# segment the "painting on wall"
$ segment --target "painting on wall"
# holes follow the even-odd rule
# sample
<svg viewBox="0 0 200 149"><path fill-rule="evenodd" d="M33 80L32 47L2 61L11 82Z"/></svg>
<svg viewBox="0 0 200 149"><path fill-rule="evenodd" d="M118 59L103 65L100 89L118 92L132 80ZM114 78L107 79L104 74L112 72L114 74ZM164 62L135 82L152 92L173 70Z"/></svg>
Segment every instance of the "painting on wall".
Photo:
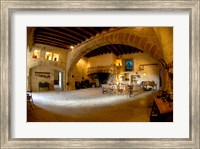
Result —
<svg viewBox="0 0 200 149"><path fill-rule="evenodd" d="M132 71L133 69L133 60L125 60L125 71Z"/></svg>

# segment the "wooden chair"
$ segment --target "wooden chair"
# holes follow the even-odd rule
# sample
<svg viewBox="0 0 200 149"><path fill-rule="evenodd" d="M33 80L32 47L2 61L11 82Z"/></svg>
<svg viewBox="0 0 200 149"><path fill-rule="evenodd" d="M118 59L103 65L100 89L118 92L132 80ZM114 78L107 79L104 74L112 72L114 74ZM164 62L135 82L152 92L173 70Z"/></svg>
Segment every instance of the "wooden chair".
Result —
<svg viewBox="0 0 200 149"><path fill-rule="evenodd" d="M119 93L123 95L124 93L124 85L120 84L119 87Z"/></svg>
<svg viewBox="0 0 200 149"><path fill-rule="evenodd" d="M126 85L124 88L124 93L129 97L131 97L131 86L130 85Z"/></svg>
<svg viewBox="0 0 200 149"><path fill-rule="evenodd" d="M27 107L28 111L33 110L35 105L34 106L34 102L32 96L32 91L27 91Z"/></svg>
<svg viewBox="0 0 200 149"><path fill-rule="evenodd" d="M118 85L112 85L113 89L113 94L118 94Z"/></svg>

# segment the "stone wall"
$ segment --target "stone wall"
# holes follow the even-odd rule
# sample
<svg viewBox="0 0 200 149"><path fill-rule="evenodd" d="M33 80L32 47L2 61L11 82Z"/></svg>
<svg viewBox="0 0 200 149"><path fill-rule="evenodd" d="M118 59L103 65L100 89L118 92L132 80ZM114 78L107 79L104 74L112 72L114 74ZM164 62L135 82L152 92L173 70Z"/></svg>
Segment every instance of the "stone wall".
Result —
<svg viewBox="0 0 200 149"><path fill-rule="evenodd" d="M79 81L80 82L83 80L82 77L91 81L93 81L87 75L87 68L89 67L102 66L110 66L116 63L116 59L122 59L123 63L123 66L118 66L113 67L114 71L110 73L108 80L108 83L117 83L118 80L119 82L119 75L125 73L129 75L129 81L124 81L119 83L130 84L131 84L131 75L136 75L136 73L141 76L138 79L139 82L146 81L153 81L157 84L157 88L159 88L159 83L160 85L159 78L159 71L162 69L156 60L147 54L145 53L136 53L132 54L127 54L117 57L115 55L111 54L106 54L90 58L83 58L79 60L79 61L73 69L70 84L70 90L74 90L75 88L75 81ZM125 72L124 69L125 65L124 61L127 59L133 59L133 70L131 71ZM139 70L139 65L147 65L149 66L144 66L144 70ZM159 65L150 65L152 64L157 64ZM145 73L146 75L143 74Z"/></svg>
<svg viewBox="0 0 200 149"><path fill-rule="evenodd" d="M46 81L50 83L50 89L53 90L54 81L54 71L58 71L63 72L63 75L64 89L66 89L66 80L65 82L66 76L66 64L67 54L67 50L51 46L40 44L35 44L32 49L33 50L27 51L27 90L38 91L38 82L42 81ZM50 72L51 75L49 80L48 80L44 78L36 78L35 75L35 71L44 72L42 71L49 72ZM59 60L57 61L50 60L46 60L45 57L46 52L51 52L52 54L54 53L59 55ZM40 56L37 58L33 58L33 55L35 50L39 50L40 52ZM35 80L36 79L36 82Z"/></svg>
<svg viewBox="0 0 200 149"><path fill-rule="evenodd" d="M173 27L164 27L166 28L160 27L156 27L158 28L154 28L155 32L157 35L161 45L163 54L163 58L168 66L171 65L171 71L173 75ZM163 75L165 79L163 83L164 84L164 88L163 89L165 90L172 91L173 87L173 81L170 77L169 79L168 73L170 73L166 70L163 70L164 74Z"/></svg>
<svg viewBox="0 0 200 149"><path fill-rule="evenodd" d="M160 66L158 65L148 65L151 64L158 64L158 61L157 61L153 58L147 54L145 53L135 53L133 54L126 54L119 57L117 58L119 59L121 58L122 60L131 59L133 60L133 71L131 71L125 72L124 70L125 64L123 61L123 65L124 66L117 68L121 70L118 73L118 74L127 73L129 74L129 81L122 82L124 83L131 84L131 75L136 75L137 73L141 77L136 79L140 82L145 81L154 81L158 86L156 87L159 87L160 82L159 81L159 70L161 70ZM139 70L139 66L142 65L146 65L148 66L144 66L144 70ZM144 74L145 72L145 76Z"/></svg>
<svg viewBox="0 0 200 149"><path fill-rule="evenodd" d="M41 65L48 65L56 67L59 69L65 70L66 68L67 51L67 50L51 46L49 46L41 44L35 44L30 52L28 50L27 55L27 59L28 57L27 62L28 68L30 68ZM52 53L59 54L59 61L47 60L45 60L45 56L46 52L50 52ZM36 59L37 58L33 58L34 49L35 50L39 50L40 52L40 57Z"/></svg>
<svg viewBox="0 0 200 149"><path fill-rule="evenodd" d="M69 87L69 90L74 90L75 88L75 83L76 81L80 82L86 80L86 79L90 80L89 79L87 75L88 59L86 58L81 58L75 66L70 77L71 77L70 83L68 87Z"/></svg>
<svg viewBox="0 0 200 149"><path fill-rule="evenodd" d="M103 66L108 66L112 65L114 61L116 56L113 54L103 54L105 55L101 55L89 58L88 61L88 67L92 67Z"/></svg>
<svg viewBox="0 0 200 149"><path fill-rule="evenodd" d="M31 85L32 91L37 92L35 91L39 91L39 82L44 82L42 83L46 82L50 84L50 90L54 90L54 70L52 68L44 66L37 66L31 69ZM40 73L44 72L42 73L49 73L49 76L44 77L38 76L37 75L38 71ZM40 88L40 91L44 91L48 90L48 88Z"/></svg>

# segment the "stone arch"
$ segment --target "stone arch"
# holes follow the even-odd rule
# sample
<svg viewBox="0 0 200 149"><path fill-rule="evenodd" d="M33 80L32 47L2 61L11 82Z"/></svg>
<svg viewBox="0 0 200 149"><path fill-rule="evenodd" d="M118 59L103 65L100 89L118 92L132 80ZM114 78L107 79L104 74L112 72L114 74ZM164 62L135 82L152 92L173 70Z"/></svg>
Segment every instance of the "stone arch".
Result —
<svg viewBox="0 0 200 149"><path fill-rule="evenodd" d="M74 66L75 66L79 59L89 52L99 47L111 44L122 44L131 46L139 49L147 53L152 57L157 60L164 57L163 56L161 46L156 34L153 28L141 28L137 29L133 28L117 28L101 34L94 37L76 47L73 51L69 52L68 60L67 65L67 72L68 72L67 76L70 77Z"/></svg>

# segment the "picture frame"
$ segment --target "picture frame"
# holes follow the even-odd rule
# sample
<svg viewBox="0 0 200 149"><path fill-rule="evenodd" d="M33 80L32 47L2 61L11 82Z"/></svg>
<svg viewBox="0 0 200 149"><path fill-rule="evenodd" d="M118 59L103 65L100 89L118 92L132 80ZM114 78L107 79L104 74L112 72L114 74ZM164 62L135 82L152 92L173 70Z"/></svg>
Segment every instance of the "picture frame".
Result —
<svg viewBox="0 0 200 149"><path fill-rule="evenodd" d="M189 1L180 0L170 1L121 1L104 1L106 0L97 1L39 1L35 0L31 1L20 1L22 0L7 1L1 0L1 60L1 74L0 72L1 80L1 148L90 148L148 148L196 148L200 147L200 140L199 136L200 132L199 98L200 96L199 75L199 60L200 62L199 53L200 46L199 31L200 22L199 0ZM10 60L10 55L11 49L10 38L11 14L18 10L58 10L62 11L67 9L71 10L135 10L144 11L148 10L153 11L157 10L160 11L164 10L179 11L189 11L190 15L190 40L189 73L190 71L189 81L190 91L189 89L190 106L189 104L190 113L189 117L190 123L190 136L188 139L174 138L165 138L161 139L155 138L140 138L136 139L126 138L88 138L70 138L66 139L62 138L42 138L38 139L28 138L11 138L10 125L11 103L10 99L12 95L9 91L11 87L9 84L11 79Z"/></svg>
<svg viewBox="0 0 200 149"><path fill-rule="evenodd" d="M133 67L134 63L133 65L133 60L131 59L126 59L125 62L125 71L133 71Z"/></svg>

